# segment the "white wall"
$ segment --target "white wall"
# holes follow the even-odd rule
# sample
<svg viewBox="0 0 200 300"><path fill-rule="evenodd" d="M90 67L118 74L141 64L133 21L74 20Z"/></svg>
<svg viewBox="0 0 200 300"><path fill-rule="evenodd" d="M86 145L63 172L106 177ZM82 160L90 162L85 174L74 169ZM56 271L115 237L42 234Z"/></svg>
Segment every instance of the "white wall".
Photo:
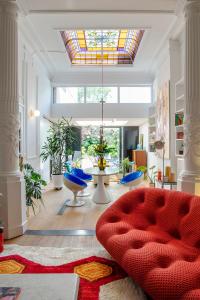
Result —
<svg viewBox="0 0 200 300"><path fill-rule="evenodd" d="M157 98L158 88L162 86L166 81L170 80L170 57L168 52L167 55L164 56L163 59L159 65L157 66L157 70L155 78L153 85L153 100L156 105ZM161 153L157 153L149 152L148 155L148 166L151 166L156 165L158 170L159 169L162 170L162 160L159 156L163 154ZM170 160L166 159L165 161L165 165L170 165Z"/></svg>
<svg viewBox="0 0 200 300"><path fill-rule="evenodd" d="M50 115L51 107L51 84L45 69L38 59L34 52L26 40L20 32L19 35L19 89L20 109L22 112L24 123L23 146L23 152L24 162L28 162L35 168L40 171L41 166L40 155L40 147L44 140L48 127L48 126L42 118L42 114ZM41 117L38 118L29 116L32 110L39 110L41 113ZM48 168L47 163L44 167L45 171L45 177L48 177Z"/></svg>
<svg viewBox="0 0 200 300"><path fill-rule="evenodd" d="M104 66L103 73L103 83L106 85L113 85L111 86L120 85L143 84L152 84L154 78L152 74L143 72L134 72L132 66L128 66L126 71L121 70L117 65L114 71L110 71ZM99 71L96 71L91 68L87 71L84 71L85 68L83 66L83 71L76 72L76 67L72 67L70 72L62 74L57 74L52 78L52 82L53 86L62 85L72 85L70 86L77 85L102 85L102 68L99 68Z"/></svg>
<svg viewBox="0 0 200 300"><path fill-rule="evenodd" d="M87 103L89 104L53 104L52 109L52 117L55 118L59 118L63 116L75 118L101 118L101 104L91 104ZM147 118L148 114L148 110L150 106L150 104L104 104L104 117L107 118Z"/></svg>
<svg viewBox="0 0 200 300"><path fill-rule="evenodd" d="M149 142L148 144L149 140L149 125L147 121L146 123L145 123L139 127L139 135L142 134L143 134L143 149L147 151L148 153Z"/></svg>

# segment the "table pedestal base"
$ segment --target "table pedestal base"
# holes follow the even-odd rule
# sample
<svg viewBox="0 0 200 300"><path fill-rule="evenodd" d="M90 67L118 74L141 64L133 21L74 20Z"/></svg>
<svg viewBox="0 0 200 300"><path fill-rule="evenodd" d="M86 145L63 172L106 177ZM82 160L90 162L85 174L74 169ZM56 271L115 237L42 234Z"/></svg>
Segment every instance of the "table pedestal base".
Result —
<svg viewBox="0 0 200 300"><path fill-rule="evenodd" d="M97 203L98 204L106 204L110 202L111 202L111 198L104 185L104 176L98 176L98 183L94 194L92 198L93 202Z"/></svg>

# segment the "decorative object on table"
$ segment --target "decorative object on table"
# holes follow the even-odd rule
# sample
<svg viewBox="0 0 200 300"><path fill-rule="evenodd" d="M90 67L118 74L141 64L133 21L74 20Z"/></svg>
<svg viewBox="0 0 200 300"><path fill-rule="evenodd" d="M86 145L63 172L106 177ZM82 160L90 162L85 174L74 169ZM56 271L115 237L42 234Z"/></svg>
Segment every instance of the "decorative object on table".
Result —
<svg viewBox="0 0 200 300"><path fill-rule="evenodd" d="M21 288L17 287L0 287L0 299L3 300L15 300L19 299L19 296L21 292Z"/></svg>
<svg viewBox="0 0 200 300"><path fill-rule="evenodd" d="M170 173L169 182L175 182L176 181L176 177L174 172L172 172Z"/></svg>
<svg viewBox="0 0 200 300"><path fill-rule="evenodd" d="M3 226L0 225L0 254L4 249L4 241L3 230L4 230Z"/></svg>
<svg viewBox="0 0 200 300"><path fill-rule="evenodd" d="M169 160L169 140L170 136L169 132L169 123L170 117L169 110L170 94L169 81L165 81L162 85L158 87L157 99L156 104L156 117L157 115L156 122L156 140L164 140L165 142L165 158Z"/></svg>
<svg viewBox="0 0 200 300"><path fill-rule="evenodd" d="M95 146L94 150L96 155L98 156L98 166L100 170L104 170L106 167L106 162L105 157L104 157L106 153L110 153L108 151L108 146L106 142L101 139L103 138L100 138L100 143L96 145Z"/></svg>
<svg viewBox="0 0 200 300"><path fill-rule="evenodd" d="M83 171L82 169L78 168L72 168L72 172L71 173L84 181L87 182L92 180L92 176L89 174ZM80 197L86 197L90 195L90 193L85 192L85 189L83 190L80 192L79 192L77 196Z"/></svg>
<svg viewBox="0 0 200 300"><path fill-rule="evenodd" d="M162 150L162 159L163 173L162 171L163 175L162 182L164 182L164 175L165 167L164 169L165 165L164 167L165 159L165 143L163 139L163 137L161 140L157 140L154 144L156 150ZM164 187L163 183L162 185L162 189Z"/></svg>
<svg viewBox="0 0 200 300"><path fill-rule="evenodd" d="M171 171L171 166L166 166L165 169L165 176L170 177Z"/></svg>
<svg viewBox="0 0 200 300"><path fill-rule="evenodd" d="M156 176L158 172L156 171L155 170L156 166L154 165L150 167L149 170L148 174L147 174L149 181L149 186L151 187L155 187L155 184Z"/></svg>
<svg viewBox="0 0 200 300"><path fill-rule="evenodd" d="M162 171L160 170L158 170L157 175L157 179L158 181L162 181Z"/></svg>
<svg viewBox="0 0 200 300"><path fill-rule="evenodd" d="M38 204L41 204L44 206L44 204L42 198L42 187L47 185L46 181L42 179L41 175L33 169L33 167L29 164L24 164L23 168L25 184L26 197L27 215L29 215L29 209L31 206L34 214L36 213L35 208L39 207L38 206Z"/></svg>
<svg viewBox="0 0 200 300"><path fill-rule="evenodd" d="M73 175L68 173L64 173L64 184L68 189L72 191L74 196L73 200L66 200L65 204L66 206L75 207L79 207L84 205L86 203L84 202L86 201L77 199L77 193L85 189L87 186L86 182L79 178Z"/></svg>
<svg viewBox="0 0 200 300"><path fill-rule="evenodd" d="M75 134L72 128L72 124L71 119L69 120L65 119L64 117L58 121L54 122L50 120L45 117L51 124L46 141L42 147L41 155L43 162L49 158L51 162L51 171L53 184L55 189L58 190L62 189L63 185L63 170L65 162L68 160L68 155L72 154L73 148L73 144L75 140Z"/></svg>
<svg viewBox="0 0 200 300"><path fill-rule="evenodd" d="M96 227L96 234L98 239L115 261L122 265L125 271L147 292L151 299L165 299L170 300L175 299L179 300L200 299L199 281L195 279L199 278L200 260L199 261L200 251L199 245L200 237L200 197L180 192L160 189L144 188L140 188L128 193L122 196L110 207L101 215Z"/></svg>
<svg viewBox="0 0 200 300"><path fill-rule="evenodd" d="M143 182L144 178L144 173L140 171L137 171L133 172L123 177L120 181L120 183L130 188L128 189L130 190L134 189L132 188L138 186Z"/></svg>

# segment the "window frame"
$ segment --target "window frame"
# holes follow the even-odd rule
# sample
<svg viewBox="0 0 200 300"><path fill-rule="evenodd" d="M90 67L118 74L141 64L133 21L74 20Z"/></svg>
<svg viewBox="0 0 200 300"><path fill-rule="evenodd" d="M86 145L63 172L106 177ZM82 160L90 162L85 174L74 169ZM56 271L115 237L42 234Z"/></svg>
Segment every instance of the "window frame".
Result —
<svg viewBox="0 0 200 300"><path fill-rule="evenodd" d="M136 104L152 104L153 102L153 85L151 84L126 84L120 85L108 84L104 84L104 87L109 87L113 88L113 87L117 88L117 101L112 103L113 102L108 102L104 104L114 104L112 105L119 104L129 104L127 105ZM99 104L99 102L87 102L87 100L86 89L92 87L101 87L101 85L93 84L83 85L63 84L59 84L61 85L56 85L52 86L53 91L52 94L53 99L52 100L53 104L71 104L76 105L89 104L93 105L94 104ZM120 95L120 89L127 87L148 87L150 88L151 100L150 102L134 102L130 103L126 102L121 102ZM82 103L57 103L56 100L56 88L60 88L58 87L71 87L76 88L74 87L80 88L84 88L84 99Z"/></svg>

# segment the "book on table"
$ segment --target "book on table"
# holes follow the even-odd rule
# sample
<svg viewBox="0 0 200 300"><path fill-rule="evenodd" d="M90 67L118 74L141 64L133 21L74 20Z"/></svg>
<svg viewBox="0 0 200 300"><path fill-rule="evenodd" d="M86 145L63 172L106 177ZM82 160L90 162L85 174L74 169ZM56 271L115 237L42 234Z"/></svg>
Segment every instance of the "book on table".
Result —
<svg viewBox="0 0 200 300"><path fill-rule="evenodd" d="M17 287L0 287L0 300L17 300L21 292L21 288Z"/></svg>

